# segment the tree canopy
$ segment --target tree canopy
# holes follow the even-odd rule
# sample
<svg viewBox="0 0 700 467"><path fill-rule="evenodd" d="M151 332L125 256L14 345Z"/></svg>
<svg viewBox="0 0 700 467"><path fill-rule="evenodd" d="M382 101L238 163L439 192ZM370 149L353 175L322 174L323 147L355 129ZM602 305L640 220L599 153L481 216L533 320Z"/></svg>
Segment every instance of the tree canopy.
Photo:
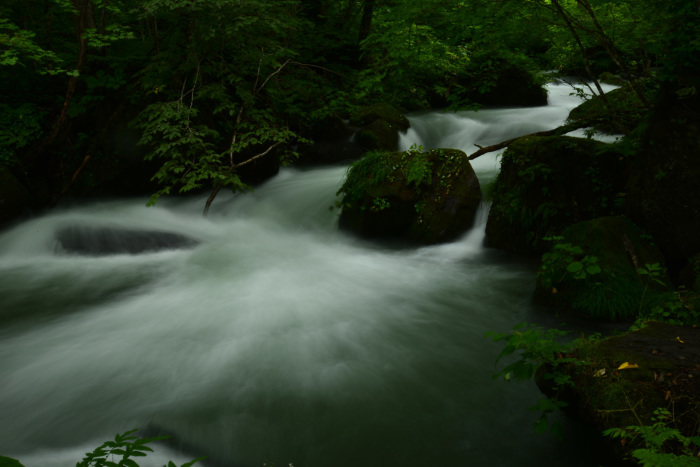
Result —
<svg viewBox="0 0 700 467"><path fill-rule="evenodd" d="M295 0L46 0L42 2L7 0L0 8L0 77L3 99L0 105L0 164L31 186L31 180L46 180L54 199L67 192L85 193L102 184L93 173L144 171L157 182L150 204L162 195L193 190L210 190L207 208L221 187L244 191L250 182L240 175L244 167L264 158L293 161L297 143L305 141L313 127L331 116L345 118L357 107L382 100L406 110L436 107L468 108L493 87L500 69L513 66L533 72L554 70L591 80L596 85L601 72L614 72L628 80L647 108L654 106L646 91L666 85L683 98L695 96L700 55L698 3L693 0L652 1L648 0L318 0L306 2ZM92 179L80 172L92 166ZM142 166L133 162L144 159L151 165Z"/></svg>

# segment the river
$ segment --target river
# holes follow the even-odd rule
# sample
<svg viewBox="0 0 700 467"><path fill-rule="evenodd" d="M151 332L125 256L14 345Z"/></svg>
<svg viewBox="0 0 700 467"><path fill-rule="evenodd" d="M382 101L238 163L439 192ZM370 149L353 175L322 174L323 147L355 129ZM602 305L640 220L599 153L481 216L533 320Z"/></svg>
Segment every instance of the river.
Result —
<svg viewBox="0 0 700 467"><path fill-rule="evenodd" d="M63 207L0 232L0 454L20 459L28 467L60 467L72 465L105 440L133 428L172 435L171 442L153 444L157 452L139 462L144 466L162 466L168 458L180 463L203 454L210 458L202 466L328 466L571 466L610 465L597 434L562 417L564 440L532 433L538 413L525 410L541 397L534 383L511 383L492 379L501 347L483 336L488 331L508 332L518 322L554 323L552 315L531 305L536 264L483 247L486 204L474 228L459 240L438 246L407 248L360 240L337 230L336 192L347 168L342 166L303 170L288 168L251 194L218 196L207 219L201 217L204 197L160 201L157 207L146 208L144 199L111 200ZM452 147L474 153L474 143L486 146L525 133L555 128L579 101L565 85L551 84L548 107L414 114L401 146ZM497 153L473 161L483 186L499 171ZM174 247L153 251L148 237L172 242ZM121 254L109 254L97 248L105 242Z"/></svg>

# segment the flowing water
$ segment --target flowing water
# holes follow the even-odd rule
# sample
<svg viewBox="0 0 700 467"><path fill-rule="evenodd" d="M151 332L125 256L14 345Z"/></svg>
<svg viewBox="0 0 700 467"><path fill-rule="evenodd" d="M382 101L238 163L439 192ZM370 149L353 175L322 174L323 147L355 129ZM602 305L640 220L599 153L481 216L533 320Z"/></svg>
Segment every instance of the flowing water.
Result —
<svg viewBox="0 0 700 467"><path fill-rule="evenodd" d="M298 466L514 466L599 465L605 458L596 434L564 419L564 441L533 434L532 425L539 414L525 410L541 397L533 383L509 383L492 379L500 346L483 337L487 331L507 332L515 323L548 321L548 315L530 304L536 265L482 247L486 206L473 230L455 242L438 246L407 248L361 241L337 230L337 211L332 207L346 167L330 167L307 170L287 169L251 194L218 198L207 220L200 216L204 198L161 201L156 208L144 208L144 200L118 200L64 208L0 233L0 454L18 458L28 467L69 466L114 434L134 428L172 435L172 443L156 445L156 453L144 459L142 465L162 465L167 458L181 462L202 455L210 456L203 466L260 466L264 462ZM452 147L474 152L474 144L487 145L522 134L556 127L578 102L564 85L550 85L549 107L415 115L401 146ZM497 155L486 155L473 163L483 185L498 172Z"/></svg>

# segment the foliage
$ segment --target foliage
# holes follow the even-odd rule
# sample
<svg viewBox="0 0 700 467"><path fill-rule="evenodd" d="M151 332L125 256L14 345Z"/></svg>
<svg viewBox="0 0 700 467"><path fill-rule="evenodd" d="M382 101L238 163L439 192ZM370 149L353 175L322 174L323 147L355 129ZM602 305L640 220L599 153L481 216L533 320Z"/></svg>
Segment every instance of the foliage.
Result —
<svg viewBox="0 0 700 467"><path fill-rule="evenodd" d="M45 117L46 113L30 103L25 103L16 108L10 106L5 104L0 104L0 165L13 166L17 165L18 161L16 155L20 151L35 141L42 132L42 124Z"/></svg>
<svg viewBox="0 0 700 467"><path fill-rule="evenodd" d="M76 464L76 467L139 467L139 464L130 457L145 457L148 452L154 452L147 444L158 440L166 439L168 437L139 438L133 435L137 430L135 429L121 434L117 434L113 441L106 441L100 446L85 456L81 461ZM186 463L180 467L190 467L205 457L202 457ZM166 467L177 467L171 460ZM118 461L114 461L114 456L122 456Z"/></svg>
<svg viewBox="0 0 700 467"><path fill-rule="evenodd" d="M587 365L588 363L577 358L573 352L577 345L577 340L563 344L562 340L567 332L555 329L547 329L527 323L522 323L515 326L511 332L507 333L486 332L486 337L491 337L494 342L505 341L505 346L497 358L496 363L503 358L517 353L518 359L507 365L496 374L494 378L501 376L507 381L516 380L530 380L536 373L541 372L540 377L551 385L555 395L539 401L529 409L541 412L541 416L535 423L534 430L538 433L543 433L549 430L557 436L560 432L560 428L557 422L548 423L548 416L566 407L567 403L557 398L556 393L573 385L571 377L565 372L561 371L564 365Z"/></svg>
<svg viewBox="0 0 700 467"><path fill-rule="evenodd" d="M700 436L686 437L677 429L671 427L673 416L671 412L665 409L659 408L654 411L651 426L629 426L625 428L612 428L604 431L603 435L626 442L641 438L645 447L633 450L632 455L644 467L653 467L700 466L700 460L695 454L700 447Z"/></svg>

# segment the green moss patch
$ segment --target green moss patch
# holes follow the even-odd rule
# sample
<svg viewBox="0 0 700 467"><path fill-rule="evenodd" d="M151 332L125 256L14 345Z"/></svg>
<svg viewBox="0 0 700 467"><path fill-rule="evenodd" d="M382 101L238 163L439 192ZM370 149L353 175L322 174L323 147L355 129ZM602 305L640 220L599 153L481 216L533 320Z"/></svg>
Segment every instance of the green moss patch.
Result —
<svg viewBox="0 0 700 467"><path fill-rule="evenodd" d="M455 149L437 149L425 152L416 149L403 152L371 152L350 167L345 181L340 189L342 212L339 225L363 236L372 237L399 237L427 244L440 242L454 238L471 226L481 198L479 183L465 153Z"/></svg>
<svg viewBox="0 0 700 467"><path fill-rule="evenodd" d="M543 238L558 234L565 228L581 221L616 213L619 209L617 197L624 187L625 156L618 151L615 146L588 139L559 136L547 137L523 137L513 143L503 155L500 172L493 190L493 203L489 216L486 232L489 246L509 251L526 253L543 252L550 246Z"/></svg>

